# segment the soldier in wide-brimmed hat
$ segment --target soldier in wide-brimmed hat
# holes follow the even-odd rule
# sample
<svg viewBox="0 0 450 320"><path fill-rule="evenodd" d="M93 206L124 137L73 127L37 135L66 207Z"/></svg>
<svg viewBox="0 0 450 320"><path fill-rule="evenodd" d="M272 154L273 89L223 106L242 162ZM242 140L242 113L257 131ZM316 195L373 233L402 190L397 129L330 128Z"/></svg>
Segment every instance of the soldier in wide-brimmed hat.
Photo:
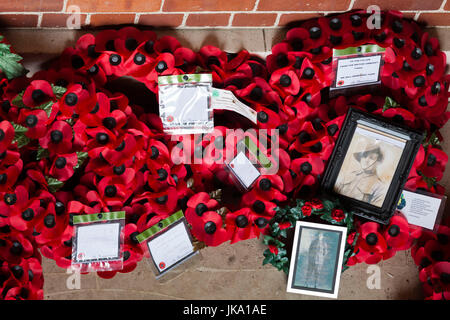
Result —
<svg viewBox="0 0 450 320"><path fill-rule="evenodd" d="M378 166L384 159L384 155L379 144L375 140L365 145L364 150L352 154L361 167L360 168L338 177L335 187L336 192L349 197L369 203L376 206L381 207L385 197L386 191L386 185L379 177L376 170Z"/></svg>

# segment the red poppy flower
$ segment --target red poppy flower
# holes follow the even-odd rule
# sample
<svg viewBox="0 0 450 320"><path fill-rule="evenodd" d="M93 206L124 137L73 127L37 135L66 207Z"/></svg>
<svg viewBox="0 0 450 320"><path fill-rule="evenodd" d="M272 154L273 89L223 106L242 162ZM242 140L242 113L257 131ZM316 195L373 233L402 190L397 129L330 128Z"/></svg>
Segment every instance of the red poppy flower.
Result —
<svg viewBox="0 0 450 320"><path fill-rule="evenodd" d="M51 86L47 81L43 80L33 80L25 90L22 101L27 107L34 108L43 104L46 102L56 99Z"/></svg>
<svg viewBox="0 0 450 320"><path fill-rule="evenodd" d="M244 208L237 211L227 213L226 218L226 227L227 231L230 235L231 240L229 244L232 244L242 240L245 240L259 237L261 230L268 226L268 220L266 217L260 216L254 213L248 208Z"/></svg>
<svg viewBox="0 0 450 320"><path fill-rule="evenodd" d="M73 135L71 126L67 122L63 121L55 121L52 125L47 132L45 136L39 139L39 143L43 148L48 149L51 153L62 154L70 152L72 148L72 141Z"/></svg>
<svg viewBox="0 0 450 320"><path fill-rule="evenodd" d="M6 152L4 151L9 148L11 144L13 139L14 139L15 131L13 127L10 122L5 120L5 121L0 122L0 153Z"/></svg>
<svg viewBox="0 0 450 320"><path fill-rule="evenodd" d="M96 102L95 99L96 97L94 93L95 89L93 82L86 83L82 82L81 84L79 83L70 84L67 89L63 96L59 102L59 109L62 115L69 118L73 117L74 115L79 116L83 115L91 111L94 107Z"/></svg>
<svg viewBox="0 0 450 320"><path fill-rule="evenodd" d="M185 212L186 221L192 225L199 222L199 221L205 212L213 210L217 208L218 204L216 200L210 198L210 196L205 192L200 192L190 197L187 203L187 208Z"/></svg>
<svg viewBox="0 0 450 320"><path fill-rule="evenodd" d="M35 226L35 234L34 238L39 245L41 245L58 241L60 237L66 228L69 221L69 216L64 214L64 212L60 206L60 201L56 207L54 202L48 203L46 211L43 213L41 215Z"/></svg>
<svg viewBox="0 0 450 320"><path fill-rule="evenodd" d="M26 237L22 232L12 230L5 234L0 234L0 238L5 245L0 246L0 256L3 261L7 261L11 263L19 264L22 260L30 257L33 255L34 251L33 245L30 238Z"/></svg>
<svg viewBox="0 0 450 320"><path fill-rule="evenodd" d="M134 198L132 203L138 202L142 200L148 200L153 211L158 214L169 214L174 212L177 205L177 201L178 195L175 187L168 187L167 190L160 192L156 193L150 192L146 192L141 195Z"/></svg>
<svg viewBox="0 0 450 320"><path fill-rule="evenodd" d="M306 202L301 208L302 214L305 216L311 216L312 211L312 207L310 203Z"/></svg>
<svg viewBox="0 0 450 320"><path fill-rule="evenodd" d="M18 186L14 195L16 196L16 200L15 204L9 206L9 222L12 227L20 231L32 230L32 227L37 223L39 216L46 210L41 206L40 199L36 198L28 198L28 194L26 190L23 186Z"/></svg>
<svg viewBox="0 0 450 320"><path fill-rule="evenodd" d="M271 217L275 215L275 209L277 206L276 204L270 201L265 200L264 198L260 197L257 191L253 189L249 192L245 193L242 198L242 204L247 207L251 208L252 211L262 216L266 216Z"/></svg>
<svg viewBox="0 0 450 320"><path fill-rule="evenodd" d="M54 160L53 164L52 164L49 172L51 176L61 181L65 181L72 177L74 173L74 168L77 164L78 158L76 153L66 154L58 155Z"/></svg>
<svg viewBox="0 0 450 320"><path fill-rule="evenodd" d="M282 193L284 189L284 185L283 181L281 177L277 175L261 175L257 180L255 184L256 188L255 189L259 196L267 200L272 201L277 201L282 202L287 200L287 196Z"/></svg>
<svg viewBox="0 0 450 320"><path fill-rule="evenodd" d="M192 225L192 233L199 241L203 241L207 246L217 246L231 239L228 232L223 228L223 224L222 217L217 213L213 211L206 211L202 216L199 223Z"/></svg>
<svg viewBox="0 0 450 320"><path fill-rule="evenodd" d="M199 63L203 68L210 69L214 71L218 68L225 71L225 67L227 60L227 56L225 52L214 46L207 45L202 47L198 53L198 57Z"/></svg>
<svg viewBox="0 0 450 320"><path fill-rule="evenodd" d="M450 291L450 262L446 261L442 261L444 262L439 262L433 265L432 269L431 270L431 278L433 282L439 290L440 291Z"/></svg>
<svg viewBox="0 0 450 320"><path fill-rule="evenodd" d="M103 177L98 184L98 190L104 202L109 206L121 206L130 196L133 192L132 188L127 185L117 183L119 182L113 177Z"/></svg>
<svg viewBox="0 0 450 320"><path fill-rule="evenodd" d="M300 82L293 68L286 67L284 68L278 69L272 73L269 83L280 95L283 99L284 98L289 95L298 95L300 88Z"/></svg>
<svg viewBox="0 0 450 320"><path fill-rule="evenodd" d="M409 225L407 221L403 215L394 215L391 219L389 224L384 231L383 234L386 240L387 245L390 247L398 250L399 249L407 244L410 238L409 229Z"/></svg>
<svg viewBox="0 0 450 320"><path fill-rule="evenodd" d="M429 147L426 154L425 160L419 170L425 175L429 177L434 177L438 180L441 180L447 163L448 162L448 158L447 154L443 151L437 148Z"/></svg>
<svg viewBox="0 0 450 320"><path fill-rule="evenodd" d="M377 253L381 254L385 252L387 248L387 244L386 241L381 233L380 225L374 222L367 222L362 224L360 228L360 236L358 240L358 245L364 250L370 253Z"/></svg>
<svg viewBox="0 0 450 320"><path fill-rule="evenodd" d="M49 121L47 114L44 110L36 109L31 110L23 108L19 114L18 123L29 129L25 133L26 136L32 139L39 139L43 137L46 133L47 129L47 125Z"/></svg>

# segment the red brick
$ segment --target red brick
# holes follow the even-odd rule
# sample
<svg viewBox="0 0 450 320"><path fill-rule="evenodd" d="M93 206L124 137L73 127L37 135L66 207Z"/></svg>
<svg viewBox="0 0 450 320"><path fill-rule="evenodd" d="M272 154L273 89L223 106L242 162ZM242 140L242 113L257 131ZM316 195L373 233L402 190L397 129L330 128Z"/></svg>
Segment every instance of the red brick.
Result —
<svg viewBox="0 0 450 320"><path fill-rule="evenodd" d="M450 11L450 1L447 0L445 7L444 5L444 10Z"/></svg>
<svg viewBox="0 0 450 320"><path fill-rule="evenodd" d="M443 0L428 0L424 1L414 0L356 0L353 6L354 9L365 9L371 5L377 5L383 10L432 10L439 9L443 2Z"/></svg>
<svg viewBox="0 0 450 320"><path fill-rule="evenodd" d="M16 1L6 0L0 0L0 7L2 12L25 12L32 11L36 12L55 11L61 11L63 7L63 0L46 0L42 1L34 0L20 0Z"/></svg>
<svg viewBox="0 0 450 320"><path fill-rule="evenodd" d="M275 22L277 15L278 14L272 13L237 13L234 17L232 23L233 26L273 26Z"/></svg>
<svg viewBox="0 0 450 320"><path fill-rule="evenodd" d="M145 14L141 15L139 20L139 24L148 25L156 27L178 27L182 23L184 15L182 14Z"/></svg>
<svg viewBox="0 0 450 320"><path fill-rule="evenodd" d="M67 21L71 16L71 14L57 13L44 13L42 19L41 23L41 27L60 28L67 28ZM85 23L87 15L85 14L80 14L80 24L81 26L85 25ZM74 21L72 18L71 20L72 24Z"/></svg>
<svg viewBox="0 0 450 320"><path fill-rule="evenodd" d="M177 12L216 11L248 11L253 9L255 4L255 0L165 0L163 8L163 11Z"/></svg>
<svg viewBox="0 0 450 320"><path fill-rule="evenodd" d="M74 5L80 6L81 12L131 12L135 13L144 12L152 12L159 11L161 6L161 0L69 0L67 6Z"/></svg>
<svg viewBox="0 0 450 320"><path fill-rule="evenodd" d="M257 10L262 11L327 11L343 11L348 9L351 0L330 0L326 1L310 0L303 1L297 0L260 0Z"/></svg>
<svg viewBox="0 0 450 320"><path fill-rule="evenodd" d="M121 24L134 24L135 14L92 14L90 20L90 25L93 26L118 25Z"/></svg>
<svg viewBox="0 0 450 320"><path fill-rule="evenodd" d="M305 13L293 13L291 14L282 14L279 21L279 26L284 26L290 23L303 20L306 20L323 16L323 14Z"/></svg>
<svg viewBox="0 0 450 320"><path fill-rule="evenodd" d="M30 14L1 14L0 17L0 27L36 27L37 25L38 19L38 15Z"/></svg>
<svg viewBox="0 0 450 320"><path fill-rule="evenodd" d="M426 23L429 26L450 26L450 13L421 13L419 16L418 21Z"/></svg>
<svg viewBox="0 0 450 320"><path fill-rule="evenodd" d="M228 26L230 15L231 14L227 14L223 13L225 14L189 14L189 15L186 21L186 26Z"/></svg>

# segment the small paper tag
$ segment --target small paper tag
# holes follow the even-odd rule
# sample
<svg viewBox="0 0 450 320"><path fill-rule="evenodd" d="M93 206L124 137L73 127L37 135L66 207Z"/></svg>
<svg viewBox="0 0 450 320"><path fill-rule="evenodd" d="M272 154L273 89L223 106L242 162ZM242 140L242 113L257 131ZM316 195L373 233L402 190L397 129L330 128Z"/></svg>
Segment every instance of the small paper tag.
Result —
<svg viewBox="0 0 450 320"><path fill-rule="evenodd" d="M235 112L245 117L251 121L256 124L257 122L257 112L237 99L231 91L213 88L212 93L212 103L213 109L223 110L227 110Z"/></svg>
<svg viewBox="0 0 450 320"><path fill-rule="evenodd" d="M80 225L77 227L76 242L77 243L75 256L76 262L94 261L102 260L119 259L120 237L120 223L116 223L98 224L98 223L90 225Z"/></svg>
<svg viewBox="0 0 450 320"><path fill-rule="evenodd" d="M148 249L157 269L161 273L176 265L179 261L183 260L194 252L194 248L183 220L180 220L180 222L164 231L147 242Z"/></svg>
<svg viewBox="0 0 450 320"><path fill-rule="evenodd" d="M165 76L158 77L159 114L163 125L164 131L169 134L184 134L207 133L212 131L214 126L213 117L213 111L211 105L211 98L212 78L212 74L183 74L185 75Z"/></svg>
<svg viewBox="0 0 450 320"><path fill-rule="evenodd" d="M257 169L245 155L242 151L227 165L231 171L242 184L247 190L261 174Z"/></svg>
<svg viewBox="0 0 450 320"><path fill-rule="evenodd" d="M333 53L333 62L334 80L330 87L330 91L368 85L380 84L381 70L384 63L384 53L385 49L376 45L363 45L358 47L351 47L339 50L334 48Z"/></svg>
<svg viewBox="0 0 450 320"><path fill-rule="evenodd" d="M432 230L435 228L436 222L442 211L445 205L446 197L437 195L433 196L405 190L404 189L398 204L397 209L401 211L406 216L408 223L428 229Z"/></svg>

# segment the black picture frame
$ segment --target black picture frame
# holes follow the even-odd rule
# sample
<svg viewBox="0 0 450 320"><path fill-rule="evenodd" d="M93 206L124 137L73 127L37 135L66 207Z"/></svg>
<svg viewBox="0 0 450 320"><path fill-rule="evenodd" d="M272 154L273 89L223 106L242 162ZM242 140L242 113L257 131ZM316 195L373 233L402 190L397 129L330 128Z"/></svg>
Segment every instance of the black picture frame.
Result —
<svg viewBox="0 0 450 320"><path fill-rule="evenodd" d="M343 204L347 206L354 214L384 224L388 224L390 219L394 212L398 201L421 143L425 134L398 124L390 122L384 118L370 114L354 108L350 108L344 121L334 148L321 182L322 192L339 198ZM370 127L374 130L396 136L406 140L401 156L381 207L356 199L335 192L334 187L356 129L359 124Z"/></svg>

